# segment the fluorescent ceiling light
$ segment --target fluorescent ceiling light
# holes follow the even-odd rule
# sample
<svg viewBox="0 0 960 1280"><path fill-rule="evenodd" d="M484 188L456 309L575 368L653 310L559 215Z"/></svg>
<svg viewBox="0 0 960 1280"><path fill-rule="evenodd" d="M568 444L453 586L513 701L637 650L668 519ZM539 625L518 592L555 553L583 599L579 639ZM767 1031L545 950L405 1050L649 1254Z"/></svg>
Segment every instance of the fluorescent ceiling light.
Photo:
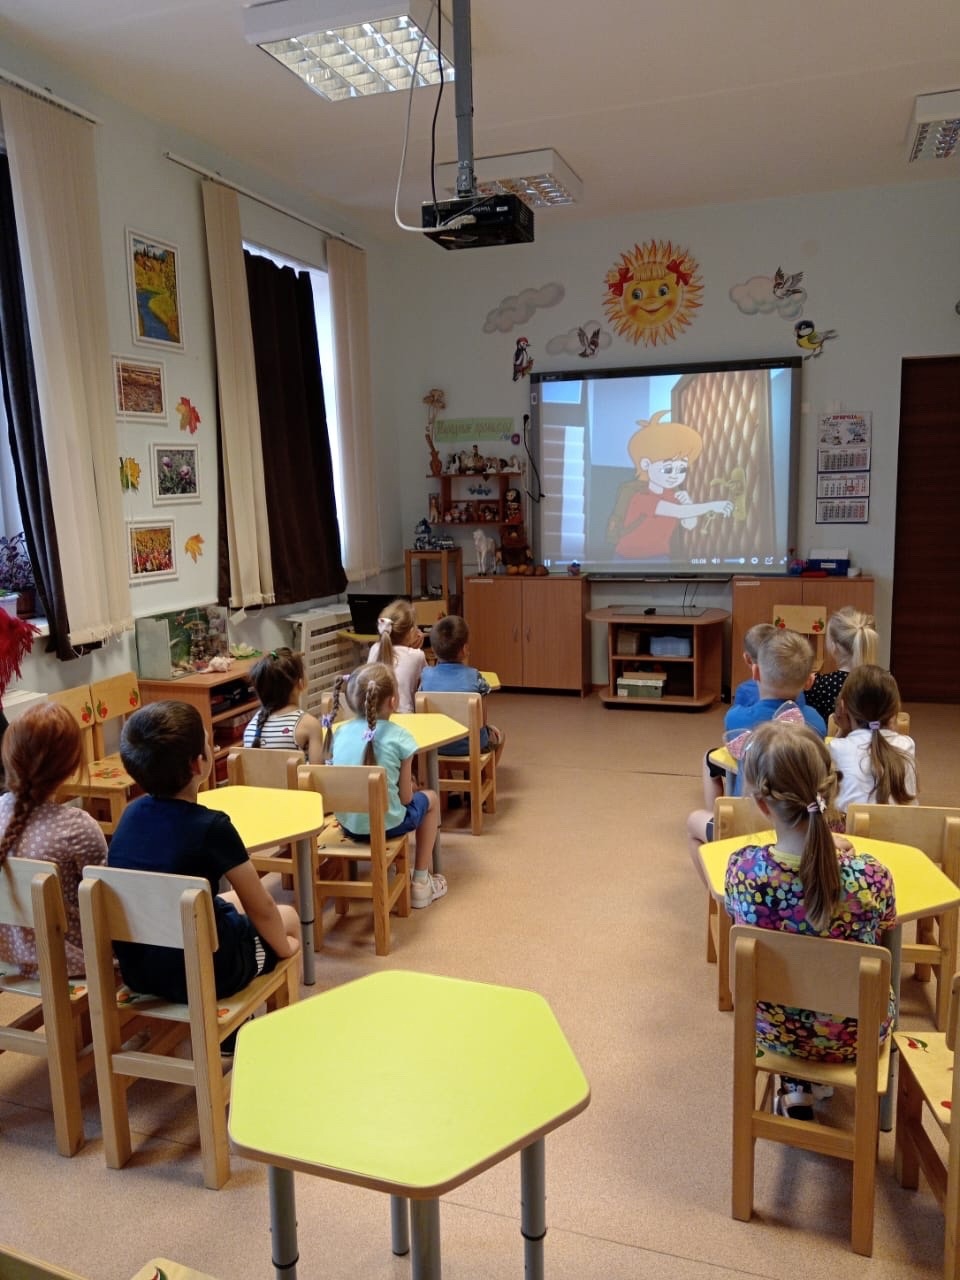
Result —
<svg viewBox="0 0 960 1280"><path fill-rule="evenodd" d="M474 159L474 173L478 192L483 195L514 194L534 209L576 203L582 200L583 187L579 178L551 147L534 151L478 158ZM437 184L456 195L458 163L451 162L438 165L436 170Z"/></svg>
<svg viewBox="0 0 960 1280"><path fill-rule="evenodd" d="M431 32L424 39L424 26L431 13L430 0L271 0L244 10L245 36L303 80L312 91L331 101L436 84L454 79L452 57L453 31L441 12L442 69L436 46L436 9L430 21Z"/></svg>
<svg viewBox="0 0 960 1280"><path fill-rule="evenodd" d="M947 159L956 153L960 144L960 89L916 96L908 139L908 158L910 162L920 159Z"/></svg>

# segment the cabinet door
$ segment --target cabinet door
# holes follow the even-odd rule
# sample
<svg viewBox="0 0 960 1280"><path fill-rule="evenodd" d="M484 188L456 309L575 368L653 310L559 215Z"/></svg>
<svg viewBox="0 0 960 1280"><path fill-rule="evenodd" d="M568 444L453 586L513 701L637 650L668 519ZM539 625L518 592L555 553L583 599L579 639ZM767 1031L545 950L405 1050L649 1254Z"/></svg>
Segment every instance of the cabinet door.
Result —
<svg viewBox="0 0 960 1280"><path fill-rule="evenodd" d="M735 577L733 581L732 599L731 652L731 693L739 683L749 678L749 673L743 661L743 640L746 632L758 622L772 622L776 605L799 605L803 603L802 589L804 584L799 577L784 577L769 579L754 577Z"/></svg>
<svg viewBox="0 0 960 1280"><path fill-rule="evenodd" d="M547 688L584 690L585 634L584 584L582 580L572 578L568 580L525 578L522 583L523 595L524 686L532 688Z"/></svg>
<svg viewBox="0 0 960 1280"><path fill-rule="evenodd" d="M522 686L524 681L521 630L522 608L520 579L498 578L471 578L466 581L465 616L470 632L470 651L471 665L483 670L495 671L504 686Z"/></svg>

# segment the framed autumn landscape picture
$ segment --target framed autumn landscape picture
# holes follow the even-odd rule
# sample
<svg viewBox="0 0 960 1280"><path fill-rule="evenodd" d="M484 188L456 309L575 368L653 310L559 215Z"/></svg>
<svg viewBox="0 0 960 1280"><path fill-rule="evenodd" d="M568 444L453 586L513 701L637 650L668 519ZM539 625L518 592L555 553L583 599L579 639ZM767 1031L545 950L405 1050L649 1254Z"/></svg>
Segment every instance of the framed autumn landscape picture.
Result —
<svg viewBox="0 0 960 1280"><path fill-rule="evenodd" d="M128 523L128 553L130 582L136 583L177 577L175 550L174 521L159 520L155 521L133 521Z"/></svg>
<svg viewBox="0 0 960 1280"><path fill-rule="evenodd" d="M126 247L133 339L136 344L178 350L184 350L179 289L179 250L175 245L127 228Z"/></svg>
<svg viewBox="0 0 960 1280"><path fill-rule="evenodd" d="M117 416L124 419L166 423L167 417L164 366L162 362L113 355L112 359L115 406Z"/></svg>

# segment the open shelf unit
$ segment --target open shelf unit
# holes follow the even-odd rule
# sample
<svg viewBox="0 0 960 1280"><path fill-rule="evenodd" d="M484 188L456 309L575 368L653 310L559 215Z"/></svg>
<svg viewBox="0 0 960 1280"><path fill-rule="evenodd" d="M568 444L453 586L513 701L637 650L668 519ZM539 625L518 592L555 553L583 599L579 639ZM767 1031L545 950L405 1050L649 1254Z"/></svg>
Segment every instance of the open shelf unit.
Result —
<svg viewBox="0 0 960 1280"><path fill-rule="evenodd" d="M659 614L647 616L641 612L624 611L616 605L588 612L588 620L606 623L608 630L608 685L598 693L606 705L638 707L708 707L720 698L721 686L724 624L729 616L723 609L706 609L700 616ZM661 696L640 697L617 694L617 680L625 674L657 672L666 675ZM653 654L649 647L654 637L670 637L688 650L686 654Z"/></svg>
<svg viewBox="0 0 960 1280"><path fill-rule="evenodd" d="M520 489L520 473L516 471L499 471L487 473L454 473L427 477L432 484L439 486L439 521L431 521L435 525L487 525L502 528L510 526L523 527L522 499L508 514L505 494L510 488Z"/></svg>

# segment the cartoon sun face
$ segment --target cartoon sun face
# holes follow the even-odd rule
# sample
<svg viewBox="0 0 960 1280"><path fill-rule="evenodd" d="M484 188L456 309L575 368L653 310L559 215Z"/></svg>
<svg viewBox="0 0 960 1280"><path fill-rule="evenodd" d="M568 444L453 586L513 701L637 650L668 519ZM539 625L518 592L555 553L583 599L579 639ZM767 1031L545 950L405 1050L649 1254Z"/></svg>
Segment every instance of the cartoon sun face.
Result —
<svg viewBox="0 0 960 1280"><path fill-rule="evenodd" d="M698 264L685 249L673 246L671 242L651 240L622 255L619 263L607 273L604 305L607 317L618 333L637 343L654 346L671 341L691 323L693 313L700 305L702 290Z"/></svg>

